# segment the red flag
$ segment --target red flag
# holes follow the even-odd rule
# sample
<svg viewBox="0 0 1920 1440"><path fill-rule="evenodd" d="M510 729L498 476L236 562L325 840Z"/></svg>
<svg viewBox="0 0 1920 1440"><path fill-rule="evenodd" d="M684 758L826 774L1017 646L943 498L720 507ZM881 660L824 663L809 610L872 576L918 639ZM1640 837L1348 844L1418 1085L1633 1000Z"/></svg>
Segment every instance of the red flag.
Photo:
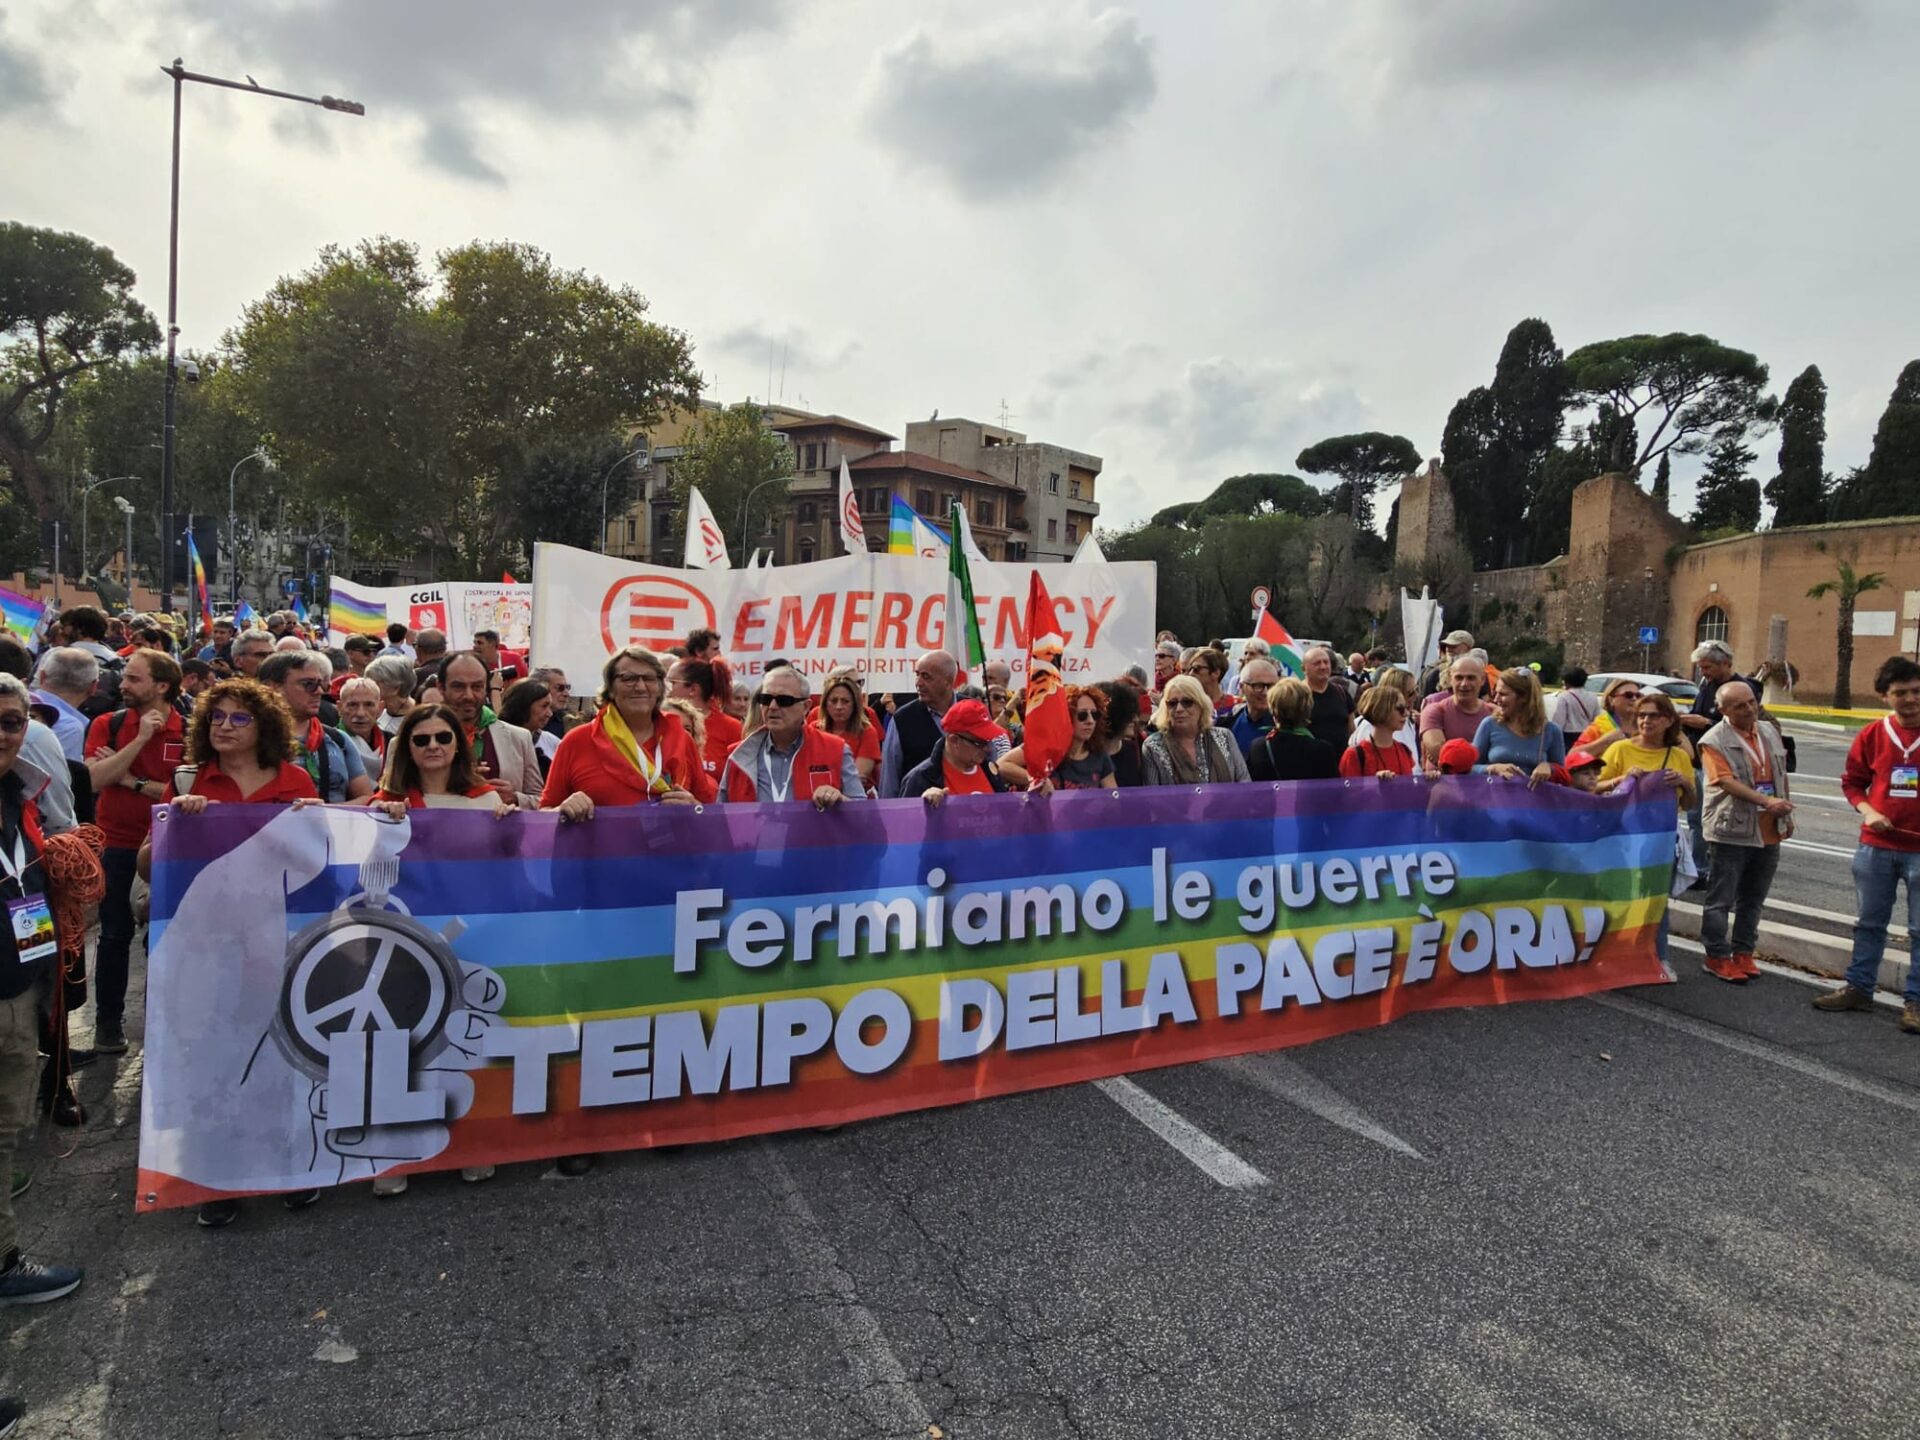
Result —
<svg viewBox="0 0 1920 1440"><path fill-rule="evenodd" d="M1047 778L1067 755L1072 742L1072 723L1058 665L1065 645L1054 605L1038 568L1032 572L1026 616L1029 656L1024 715L1023 750L1031 779Z"/></svg>
<svg viewBox="0 0 1920 1440"><path fill-rule="evenodd" d="M517 583L510 571L503 571L503 583L510 585Z"/></svg>

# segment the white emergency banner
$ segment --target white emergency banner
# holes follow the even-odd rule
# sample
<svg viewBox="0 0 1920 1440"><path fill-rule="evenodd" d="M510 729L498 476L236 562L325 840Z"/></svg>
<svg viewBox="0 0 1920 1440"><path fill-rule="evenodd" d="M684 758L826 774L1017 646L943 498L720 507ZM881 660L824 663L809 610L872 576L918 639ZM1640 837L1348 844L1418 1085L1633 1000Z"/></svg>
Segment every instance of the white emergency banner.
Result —
<svg viewBox="0 0 1920 1440"><path fill-rule="evenodd" d="M632 643L662 652L698 629L713 629L735 674L751 680L774 659L786 659L815 680L841 666L863 672L876 690L911 691L915 658L929 650L946 649L947 563L917 556L872 553L754 571L698 572L653 566L542 542L534 559L534 652L542 663L562 666L580 693L614 650ZM978 562L971 566L976 609L988 658L1009 661L1018 683L1026 662L1025 607L1033 571L1042 570L1064 632L1066 651L1061 668L1070 683L1110 679L1151 656L1155 623L1156 567L1150 562L1060 565Z"/></svg>

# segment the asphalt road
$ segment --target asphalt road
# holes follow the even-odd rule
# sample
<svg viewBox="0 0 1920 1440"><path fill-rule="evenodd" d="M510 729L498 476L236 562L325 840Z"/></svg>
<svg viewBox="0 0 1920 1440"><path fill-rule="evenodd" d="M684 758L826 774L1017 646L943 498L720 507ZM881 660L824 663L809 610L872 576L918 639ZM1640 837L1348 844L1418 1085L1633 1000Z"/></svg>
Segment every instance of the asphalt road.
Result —
<svg viewBox="0 0 1920 1440"><path fill-rule="evenodd" d="M88 1283L70 1301L7 1314L5 1382L33 1406L23 1437L879 1436L1026 1437L1440 1437L1913 1436L1912 1338L1920 1332L1920 1039L1896 1033L1892 1011L1826 1017L1809 1009L1811 987L1775 976L1736 990L1683 966L1680 984L1590 1000L1433 1015L1280 1055L1206 1064L817 1133L613 1159L580 1181L518 1166L481 1187L432 1176L392 1201L355 1187L298 1214L258 1201L228 1231L199 1231L188 1214L131 1214L140 1053L82 1072L92 1126L45 1136L20 1210L30 1251L89 1265Z"/></svg>

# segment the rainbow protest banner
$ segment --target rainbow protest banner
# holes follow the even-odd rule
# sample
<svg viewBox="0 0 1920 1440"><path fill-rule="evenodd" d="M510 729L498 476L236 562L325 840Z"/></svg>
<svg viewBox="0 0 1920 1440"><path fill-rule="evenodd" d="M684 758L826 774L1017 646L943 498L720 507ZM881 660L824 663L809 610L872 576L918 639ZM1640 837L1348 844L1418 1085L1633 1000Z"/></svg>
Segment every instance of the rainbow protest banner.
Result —
<svg viewBox="0 0 1920 1440"><path fill-rule="evenodd" d="M742 807L603 809L589 822L420 810L400 824L365 810L226 805L197 816L158 812L138 1209L167 1208L228 1194L339 1184L391 1170L434 1170L830 1124L1310 1041L1433 1009L1552 999L1670 979L1654 952L1674 854L1675 799L1649 779L1609 798L1485 777L963 797L933 811L913 801Z"/></svg>
<svg viewBox="0 0 1920 1440"><path fill-rule="evenodd" d="M38 600L5 587L0 587L0 622L6 630L25 642L34 641L47 609L46 604Z"/></svg>

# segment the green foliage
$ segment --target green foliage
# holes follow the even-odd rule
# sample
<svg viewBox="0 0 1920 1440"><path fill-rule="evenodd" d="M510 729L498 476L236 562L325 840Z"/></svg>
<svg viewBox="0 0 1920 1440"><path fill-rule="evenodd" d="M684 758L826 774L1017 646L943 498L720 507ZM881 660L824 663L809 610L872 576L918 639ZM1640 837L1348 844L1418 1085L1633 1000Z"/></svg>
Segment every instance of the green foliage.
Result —
<svg viewBox="0 0 1920 1440"><path fill-rule="evenodd" d="M413 245L380 237L350 250L329 247L309 271L283 279L248 310L227 342L236 355L243 402L258 418L272 450L315 496L349 512L358 538L382 531L391 549L414 549L423 541L450 549L467 572L489 574L514 557L526 534L516 510L516 485L536 451L655 423L668 410L691 406L699 386L686 337L646 319L647 302L634 291L576 271L559 270L542 252L526 245L474 243L440 254L430 276Z"/></svg>
<svg viewBox="0 0 1920 1440"><path fill-rule="evenodd" d="M1754 355L1723 345L1706 335L1675 333L1659 336L1640 334L1583 346L1567 357L1566 364L1574 398L1589 403L1609 402L1618 414L1637 423L1643 412L1653 428L1635 452L1626 449L1626 431L1614 432L1615 448L1602 458L1607 470L1637 473L1645 464L1670 451L1685 455L1704 452L1712 442L1731 436L1736 439L1772 421L1778 404L1763 394L1769 371Z"/></svg>
<svg viewBox="0 0 1920 1440"><path fill-rule="evenodd" d="M1869 460L1851 498L1851 518L1875 518L1920 515L1920 359L1904 367L1877 428Z"/></svg>
<svg viewBox="0 0 1920 1440"><path fill-rule="evenodd" d="M1651 494L1664 510L1671 511L1671 459L1669 454L1661 454Z"/></svg>
<svg viewBox="0 0 1920 1440"><path fill-rule="evenodd" d="M1201 502L1181 502L1164 508L1153 515L1148 523L1152 525L1179 528L1185 527Z"/></svg>
<svg viewBox="0 0 1920 1440"><path fill-rule="evenodd" d="M1514 326L1503 345L1492 384L1467 393L1449 414L1441 451L1455 503L1456 528L1480 568L1501 568L1542 559L1556 551L1540 549L1532 537L1538 529L1566 529L1565 516L1556 518L1551 505L1542 513L1539 492L1561 431L1569 384L1564 358L1547 323L1531 317Z"/></svg>
<svg viewBox="0 0 1920 1440"><path fill-rule="evenodd" d="M1325 496L1307 481L1295 475L1262 473L1234 476L1224 481L1196 507L1189 521L1217 517L1249 517L1266 514L1283 513L1309 518L1325 513L1328 507Z"/></svg>
<svg viewBox="0 0 1920 1440"><path fill-rule="evenodd" d="M1309 474L1333 474L1343 482L1329 496L1329 512L1347 514L1359 531L1372 531L1372 495L1383 481L1401 478L1417 470L1422 460L1418 450L1404 437L1374 431L1327 438L1301 451L1295 463Z"/></svg>
<svg viewBox="0 0 1920 1440"><path fill-rule="evenodd" d="M1690 523L1696 531L1702 532L1732 528L1739 533L1750 533L1759 527L1761 495L1759 482L1748 472L1757 455L1735 435L1727 435L1716 441L1710 453L1707 466L1697 485L1695 509Z"/></svg>
<svg viewBox="0 0 1920 1440"><path fill-rule="evenodd" d="M119 358L149 351L162 339L154 317L131 295L135 275L110 250L82 236L0 221L0 421L0 461L11 473L16 491L39 514L50 518L57 512L55 489L38 456L54 437L68 387L88 370Z"/></svg>
<svg viewBox="0 0 1920 1440"><path fill-rule="evenodd" d="M1781 438L1777 475L1765 486L1765 497L1774 506L1773 524L1774 528L1822 523L1827 514L1827 478L1824 470L1827 388L1818 367L1810 364L1788 387L1780 408Z"/></svg>
<svg viewBox="0 0 1920 1440"><path fill-rule="evenodd" d="M518 463L508 487L517 528L515 543L521 557L530 558L537 540L590 549L601 548L600 520L604 495L610 515L624 512L633 497L632 463L618 464L630 451L621 438L609 436L577 442L552 441L536 448Z"/></svg>
<svg viewBox="0 0 1920 1440"><path fill-rule="evenodd" d="M753 538L776 526L786 509L794 463L793 449L765 426L759 404L747 402L703 415L687 434L684 453L674 466L672 491L673 517L670 542L654 558L658 564L679 564L684 541L688 490L697 485L724 534L728 536L732 563L741 567L758 542ZM742 525L743 510L751 497L751 514Z"/></svg>

